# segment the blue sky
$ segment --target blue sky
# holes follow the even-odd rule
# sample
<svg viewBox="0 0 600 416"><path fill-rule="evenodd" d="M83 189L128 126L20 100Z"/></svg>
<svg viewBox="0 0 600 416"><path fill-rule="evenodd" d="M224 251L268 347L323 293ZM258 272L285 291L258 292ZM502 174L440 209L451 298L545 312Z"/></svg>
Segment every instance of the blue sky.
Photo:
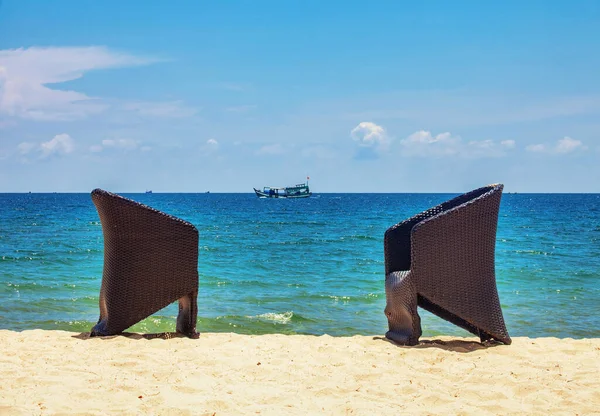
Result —
<svg viewBox="0 0 600 416"><path fill-rule="evenodd" d="M0 0L0 192L87 192L98 186L116 192L205 192L252 192L252 187L288 185L303 181L308 173L314 192L462 192L488 183L503 182L509 192L600 192L600 1L411 2L293 1L58 1Z"/></svg>

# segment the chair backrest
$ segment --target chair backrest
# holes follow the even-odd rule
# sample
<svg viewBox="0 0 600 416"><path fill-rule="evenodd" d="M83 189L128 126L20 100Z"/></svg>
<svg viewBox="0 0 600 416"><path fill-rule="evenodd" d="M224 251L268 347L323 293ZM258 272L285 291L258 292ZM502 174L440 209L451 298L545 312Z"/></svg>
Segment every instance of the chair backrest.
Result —
<svg viewBox="0 0 600 416"><path fill-rule="evenodd" d="M454 198L392 227L386 232L384 240L386 260L386 274L410 269L416 290L418 306L479 336L482 340L494 338L507 344L511 342L506 329L499 300L495 277L495 245L499 210L503 185L496 184L477 189Z"/></svg>
<svg viewBox="0 0 600 416"><path fill-rule="evenodd" d="M100 334L109 333L118 333L179 299L192 295L193 299L191 307L186 318L190 322L181 322L178 318L178 327L182 323L186 331L195 331L197 315L196 297L198 289L198 231L192 224L139 203L115 194L97 188L90 194L100 216L104 238L104 265L100 299L100 319L96 328Z"/></svg>

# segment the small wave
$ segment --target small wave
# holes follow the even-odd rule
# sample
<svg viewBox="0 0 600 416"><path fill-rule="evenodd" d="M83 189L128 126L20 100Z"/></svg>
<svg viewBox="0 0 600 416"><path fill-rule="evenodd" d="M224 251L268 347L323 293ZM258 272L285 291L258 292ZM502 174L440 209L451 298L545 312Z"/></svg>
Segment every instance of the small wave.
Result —
<svg viewBox="0 0 600 416"><path fill-rule="evenodd" d="M249 319L253 319L264 320L281 324L288 324L292 319L294 315L292 311L288 311L283 313L266 313L254 316L245 316Z"/></svg>
<svg viewBox="0 0 600 416"><path fill-rule="evenodd" d="M516 250L515 253L521 254L540 255L546 256L550 255L554 255L554 253L536 250Z"/></svg>
<svg viewBox="0 0 600 416"><path fill-rule="evenodd" d="M328 295L327 297L333 300L337 303L337 302L341 301L345 303L346 303L351 300L351 297L349 296L344 296Z"/></svg>
<svg viewBox="0 0 600 416"><path fill-rule="evenodd" d="M345 236L340 239L357 240L378 241L379 241L379 237L377 237L366 235L353 235L349 236Z"/></svg>
<svg viewBox="0 0 600 416"><path fill-rule="evenodd" d="M20 258L9 256L1 256L0 259L0 261L18 261L19 259Z"/></svg>

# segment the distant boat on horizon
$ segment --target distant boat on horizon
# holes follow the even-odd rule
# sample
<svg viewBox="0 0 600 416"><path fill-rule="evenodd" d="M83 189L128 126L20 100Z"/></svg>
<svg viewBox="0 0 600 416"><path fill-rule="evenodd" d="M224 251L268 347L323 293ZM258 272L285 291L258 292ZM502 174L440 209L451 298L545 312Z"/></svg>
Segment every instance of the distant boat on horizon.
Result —
<svg viewBox="0 0 600 416"><path fill-rule="evenodd" d="M293 186L283 187L274 187L266 186L261 190L253 188L257 197L262 198L306 198L311 196L312 192L310 191L308 183L309 177L307 177L306 183L302 184L298 184Z"/></svg>
<svg viewBox="0 0 600 416"><path fill-rule="evenodd" d="M146 190L145 193L148 194L152 194L153 193L152 190Z"/></svg>

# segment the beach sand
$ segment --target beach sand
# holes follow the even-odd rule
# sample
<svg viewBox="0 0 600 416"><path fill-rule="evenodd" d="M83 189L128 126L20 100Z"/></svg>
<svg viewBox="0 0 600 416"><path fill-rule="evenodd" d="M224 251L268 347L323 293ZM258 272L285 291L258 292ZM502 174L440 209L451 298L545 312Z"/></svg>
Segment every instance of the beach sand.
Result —
<svg viewBox="0 0 600 416"><path fill-rule="evenodd" d="M0 334L0 415L69 413L86 414L226 415L249 414L297 415L318 414L362 415L411 414L600 414L600 339L515 338L510 346L484 347L472 338L440 338L425 341L419 347L399 347L378 336L333 337L329 336L204 334L198 340L169 336L150 339L137 334L103 338L88 338L87 334L37 330L18 332L2 330Z"/></svg>

